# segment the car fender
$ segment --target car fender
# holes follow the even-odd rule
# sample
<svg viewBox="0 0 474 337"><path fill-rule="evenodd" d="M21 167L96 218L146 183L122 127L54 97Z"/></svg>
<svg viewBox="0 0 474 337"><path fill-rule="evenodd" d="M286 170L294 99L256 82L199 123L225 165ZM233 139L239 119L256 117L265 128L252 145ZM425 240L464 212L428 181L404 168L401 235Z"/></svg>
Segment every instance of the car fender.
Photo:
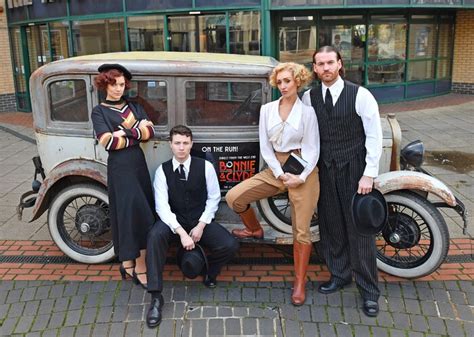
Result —
<svg viewBox="0 0 474 337"><path fill-rule="evenodd" d="M454 207L457 203L454 195L448 187L441 181L429 175L414 171L393 171L391 172L383 173L374 180L374 187L379 190L384 194L399 190L415 190L432 193L441 198L447 205Z"/></svg>
<svg viewBox="0 0 474 337"><path fill-rule="evenodd" d="M35 220L41 216L49 207L50 202L54 196L53 191L61 187L60 185L67 183L71 183L71 180L78 182L90 181L94 181L106 187L107 185L107 166L103 163L98 161L87 159L70 159L55 166L48 174L41 184L40 188L37 195L32 217L30 222Z"/></svg>

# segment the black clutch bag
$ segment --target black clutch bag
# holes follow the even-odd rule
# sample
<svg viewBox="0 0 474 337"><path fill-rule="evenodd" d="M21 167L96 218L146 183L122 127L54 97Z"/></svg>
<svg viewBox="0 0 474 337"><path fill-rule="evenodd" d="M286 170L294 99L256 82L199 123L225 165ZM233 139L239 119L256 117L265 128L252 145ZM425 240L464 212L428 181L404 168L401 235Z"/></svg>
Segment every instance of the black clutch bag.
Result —
<svg viewBox="0 0 474 337"><path fill-rule="evenodd" d="M282 167L282 170L286 173L290 173L296 175L297 175L301 174L307 165L307 162L303 159L297 155L293 153L291 153L287 160L285 162Z"/></svg>

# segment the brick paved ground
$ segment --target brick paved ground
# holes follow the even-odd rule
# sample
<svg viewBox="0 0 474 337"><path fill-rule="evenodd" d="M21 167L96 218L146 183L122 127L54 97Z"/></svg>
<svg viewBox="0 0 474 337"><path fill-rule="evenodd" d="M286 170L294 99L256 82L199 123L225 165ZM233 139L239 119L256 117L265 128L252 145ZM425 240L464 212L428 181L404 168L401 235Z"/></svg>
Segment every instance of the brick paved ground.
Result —
<svg viewBox="0 0 474 337"><path fill-rule="evenodd" d="M230 283L222 282L213 291L195 282L166 282L164 293L165 303L162 322L159 329L148 329L144 322L150 297L143 289L127 281L93 282L3 281L0 285L0 336L165 336L197 336L311 336L338 337L355 336L365 337L428 336L474 336L473 306L474 302L474 287L471 281L394 282L381 284L380 313L377 318L368 318L360 311L361 301L354 285L332 295L320 295L313 283L308 284L306 305L296 308L290 304L290 284L282 282L248 282Z"/></svg>
<svg viewBox="0 0 474 337"><path fill-rule="evenodd" d="M269 246L242 245L241 258L264 256L286 259L287 263L261 265L251 264L232 264L225 268L219 279L219 287L213 290L203 287L199 280L186 280L172 262L165 267L165 319L159 329L149 330L144 323L149 298L143 289L128 281L120 281L117 264L88 265L75 263L71 261L63 263L64 255L50 239L44 216L30 225L15 216L15 207L20 193L28 190L33 170L30 158L36 151L27 138L33 136L31 113L0 113L0 177L2 181L0 192L0 257L6 262L0 263L0 336L273 336L424 336L474 336L474 280L473 240L461 234L459 218L448 211L444 212L452 237L448 260L434 273L417 280L406 280L380 273L380 286L382 291L380 315L375 319L365 318L360 309L361 302L354 284L338 293L326 296L316 292L317 283L328 278L329 274L325 266L318 263L310 265L307 303L298 309L289 304L293 274L291 258L284 250ZM452 94L431 99L385 105L381 106L381 113L396 112L404 133L405 141L421 138L430 150L474 152L474 118L468 103L474 101L474 96ZM474 171L458 172L455 168L435 166L427 167L456 192L472 212L474 208Z"/></svg>

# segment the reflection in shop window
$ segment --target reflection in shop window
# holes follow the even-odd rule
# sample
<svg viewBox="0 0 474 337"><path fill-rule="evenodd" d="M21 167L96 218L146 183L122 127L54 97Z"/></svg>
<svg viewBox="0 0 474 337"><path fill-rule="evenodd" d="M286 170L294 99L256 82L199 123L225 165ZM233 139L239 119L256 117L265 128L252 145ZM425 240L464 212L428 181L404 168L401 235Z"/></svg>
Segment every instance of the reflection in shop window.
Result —
<svg viewBox="0 0 474 337"><path fill-rule="evenodd" d="M76 21L73 22L73 36L74 50L77 55L85 55L110 52L125 51L124 24L122 19L106 19L104 20Z"/></svg>
<svg viewBox="0 0 474 337"><path fill-rule="evenodd" d="M164 21L163 16L142 16L138 17L128 17L128 28L130 51L164 51Z"/></svg>
<svg viewBox="0 0 474 337"><path fill-rule="evenodd" d="M280 62L287 62L292 61L302 64L306 64L310 65L312 61L312 55L316 47L316 36L317 32L316 27L313 22L313 16L305 16L303 17L283 17L283 22L279 30L279 46Z"/></svg>
<svg viewBox="0 0 474 337"><path fill-rule="evenodd" d="M262 101L262 84L254 82L200 82L188 81L186 84L186 119L187 125L194 126L219 126L223 125L238 126L258 125L259 112Z"/></svg>
<svg viewBox="0 0 474 337"><path fill-rule="evenodd" d="M254 11L252 12L239 12L230 14L229 19L229 45L230 53L235 54L241 54L260 55L260 16L259 12Z"/></svg>
<svg viewBox="0 0 474 337"><path fill-rule="evenodd" d="M435 52L436 45L435 40L436 34L436 28L435 24L410 24L410 33L409 56L410 59L417 58L426 58L433 57Z"/></svg>
<svg viewBox="0 0 474 337"><path fill-rule="evenodd" d="M51 83L48 87L50 106L51 118L53 121L74 122L88 122L88 113L87 94L85 81L81 80L68 80L66 81L58 81Z"/></svg>
<svg viewBox="0 0 474 337"><path fill-rule="evenodd" d="M369 25L368 38L368 55L370 61L392 59L405 60L406 40L406 23L382 23L380 24L373 24Z"/></svg>

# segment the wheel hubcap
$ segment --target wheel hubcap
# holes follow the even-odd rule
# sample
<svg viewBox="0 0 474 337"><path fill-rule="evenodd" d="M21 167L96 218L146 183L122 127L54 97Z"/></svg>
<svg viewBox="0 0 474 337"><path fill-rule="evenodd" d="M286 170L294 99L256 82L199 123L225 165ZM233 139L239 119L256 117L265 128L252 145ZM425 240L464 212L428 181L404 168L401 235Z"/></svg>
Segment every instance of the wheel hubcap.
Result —
<svg viewBox="0 0 474 337"><path fill-rule="evenodd" d="M87 204L80 207L77 212L75 218L76 227L80 234L97 236L102 234L107 226L109 220L106 211L102 207L95 205Z"/></svg>
<svg viewBox="0 0 474 337"><path fill-rule="evenodd" d="M384 239L388 242L394 247L400 249L406 249L411 248L418 244L420 237L420 230L417 224L413 219L413 218L405 214L397 213L389 216L389 226L386 226L383 232Z"/></svg>

